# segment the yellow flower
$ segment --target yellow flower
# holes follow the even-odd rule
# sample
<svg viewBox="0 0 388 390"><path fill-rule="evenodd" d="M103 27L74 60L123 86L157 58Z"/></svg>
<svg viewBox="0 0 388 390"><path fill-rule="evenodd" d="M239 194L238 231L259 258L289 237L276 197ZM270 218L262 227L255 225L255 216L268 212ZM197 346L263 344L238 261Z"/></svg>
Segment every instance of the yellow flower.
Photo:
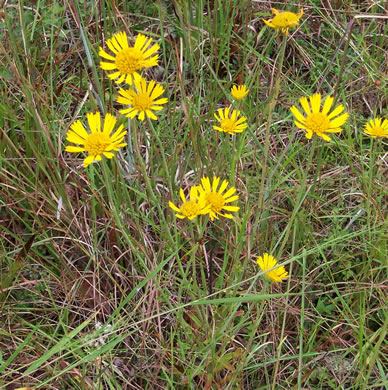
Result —
<svg viewBox="0 0 388 390"><path fill-rule="evenodd" d="M214 113L214 117L220 122L220 126L213 126L213 129L231 134L235 133L239 133L246 129L247 127L246 121L246 117L243 116L239 119L240 111L233 110L230 117L229 115L230 111L230 107L226 107L228 108L218 110L218 116Z"/></svg>
<svg viewBox="0 0 388 390"><path fill-rule="evenodd" d="M371 119L367 124L366 122L364 133L370 135L374 138L378 137L382 137L387 138L388 136L388 121L386 118L382 123L382 119L378 117L374 118L376 119Z"/></svg>
<svg viewBox="0 0 388 390"><path fill-rule="evenodd" d="M182 200L183 204L180 208L176 207L170 200L169 207L178 213L176 216L181 219L187 218L191 220L200 215L205 214L209 212L210 207L206 205L205 199L198 199L198 186L193 186L190 190L190 199L191 200L187 201L183 189L180 189L180 196Z"/></svg>
<svg viewBox="0 0 388 390"><path fill-rule="evenodd" d="M241 100L242 99L248 94L249 90L250 89L247 89L246 85L240 85L237 87L238 86L233 86L231 89L231 93L233 98L237 100Z"/></svg>
<svg viewBox="0 0 388 390"><path fill-rule="evenodd" d="M239 210L241 207L233 206L229 206L225 204L230 203L238 199L240 197L237 195L233 195L236 191L235 187L231 187L227 192L223 194L223 193L229 184L226 180L223 181L217 192L217 188L220 181L220 177L214 177L212 186L208 177L203 177L201 180L201 184L198 188L200 200L205 200L206 204L211 207L208 212L212 221L214 220L214 218L218 219L218 215L228 218L233 218L232 214L221 214L222 210L230 211L234 212Z"/></svg>
<svg viewBox="0 0 388 390"><path fill-rule="evenodd" d="M114 56L107 53L100 47L99 50L99 56L113 62L107 62L101 61L100 66L103 70L116 71L107 75L112 80L118 79L114 82L119 83L124 81L131 86L135 78L140 78L139 70L158 65L158 55L153 55L159 48L158 44L149 47L153 38L147 39L144 35L140 34L137 36L134 47L129 47L126 32L121 32L116 34L110 39L106 41L108 48L113 52Z"/></svg>
<svg viewBox="0 0 388 390"><path fill-rule="evenodd" d="M109 113L105 116L103 128L101 131L101 117L99 112L87 114L87 120L91 133L87 133L84 126L79 120L73 123L68 131L66 140L72 143L83 145L82 147L76 146L68 146L64 149L68 152L72 152L76 153L84 151L88 152L89 156L84 159L84 166L86 167L94 161L101 161L101 154L110 159L115 155L111 151L118 151L120 147L126 146L128 144L122 142L127 131L123 131L123 125L120 125L118 129L111 135L117 121L115 117Z"/></svg>
<svg viewBox="0 0 388 390"><path fill-rule="evenodd" d="M288 278L289 276L283 265L274 269L273 268L277 266L277 261L273 256L268 254L269 253L264 253L263 256L259 256L257 260L257 263L260 267L267 277L276 282L280 282L284 279Z"/></svg>
<svg viewBox="0 0 388 390"><path fill-rule="evenodd" d="M144 78L139 79L135 79L134 82L137 92L131 89L125 90L121 88L118 92L122 96L118 96L117 102L125 105L130 105L130 108L120 110L119 112L133 119L138 114L139 120L144 120L146 114L149 119L157 120L157 116L151 111L156 111L163 110L161 104L167 103L168 99L166 98L156 99L164 93L165 89L159 84L152 80L148 84Z"/></svg>
<svg viewBox="0 0 388 390"><path fill-rule="evenodd" d="M286 12L280 12L275 9L271 9L274 16L273 18L268 20L262 19L266 25L278 31L280 30L283 34L288 35L289 28L296 27L299 23L300 18L303 16L303 9L300 10L298 14L293 13L285 11Z"/></svg>
<svg viewBox="0 0 388 390"><path fill-rule="evenodd" d="M323 105L322 111L320 110L321 102L321 94L316 94L309 97L311 106L311 109L306 97L301 97L300 102L307 116L303 116L296 106L292 106L290 109L293 114L296 118L295 122L296 126L307 131L306 136L309 140L314 133L329 142L332 139L324 133L338 133L342 131L341 125L342 127L350 115L347 113L337 116L345 109L342 104L338 106L329 114L328 114L332 106L334 99L328 95Z"/></svg>

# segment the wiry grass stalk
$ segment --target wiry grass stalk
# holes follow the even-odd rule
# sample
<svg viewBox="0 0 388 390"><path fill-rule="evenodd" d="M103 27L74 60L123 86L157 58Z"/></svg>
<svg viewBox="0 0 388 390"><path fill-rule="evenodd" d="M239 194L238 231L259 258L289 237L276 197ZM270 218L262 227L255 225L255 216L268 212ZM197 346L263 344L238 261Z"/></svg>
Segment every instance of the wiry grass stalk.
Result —
<svg viewBox="0 0 388 390"><path fill-rule="evenodd" d="M268 105L268 113L267 120L264 143L264 156L262 170L260 189L259 200L259 208L264 208L265 190L265 184L269 185L268 180L268 156L270 144L271 127L272 123L272 118L273 112L277 103L278 96L280 91L280 85L282 74L283 65L286 45L287 43L287 36L283 34L282 42L278 58L277 59L277 68L274 85L270 92L271 99Z"/></svg>

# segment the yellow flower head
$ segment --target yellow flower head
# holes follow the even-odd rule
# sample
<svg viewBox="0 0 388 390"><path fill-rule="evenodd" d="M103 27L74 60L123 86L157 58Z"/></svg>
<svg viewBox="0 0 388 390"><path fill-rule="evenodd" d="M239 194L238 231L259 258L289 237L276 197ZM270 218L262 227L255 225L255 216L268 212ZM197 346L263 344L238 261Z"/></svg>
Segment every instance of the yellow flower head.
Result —
<svg viewBox="0 0 388 390"><path fill-rule="evenodd" d="M88 152L89 156L84 159L84 166L86 167L94 161L101 161L103 155L110 159L115 155L111 151L118 151L120 147L126 146L128 144L122 142L127 131L123 131L123 125L120 125L118 129L111 135L117 121L115 117L109 113L105 116L103 128L101 130L101 117L99 112L94 113L87 113L87 120L91 133L88 133L82 123L78 120L72 124L67 134L66 140L72 143L83 145L82 147L76 146L68 146L64 149L68 152L72 152L76 153L84 151Z"/></svg>
<svg viewBox="0 0 388 390"><path fill-rule="evenodd" d="M276 282L280 282L284 279L288 278L289 276L283 265L274 269L273 268L277 266L277 261L273 256L268 254L269 253L264 253L263 255L258 257L257 262L263 272L265 272L265 275L273 281Z"/></svg>
<svg viewBox="0 0 388 390"><path fill-rule="evenodd" d="M337 116L344 110L344 106L342 104L338 106L329 114L334 99L328 95L323 105L322 111L320 110L321 102L321 94L315 94L309 97L311 108L306 97L301 97L300 102L307 116L303 116L296 106L292 106L290 109L296 119L295 123L297 127L306 130L306 138L310 139L314 133L329 142L332 139L324 133L338 133L342 131L341 125L342 127L350 115L347 113Z"/></svg>
<svg viewBox="0 0 388 390"><path fill-rule="evenodd" d="M169 205L170 208L177 212L176 217L182 219L187 218L191 220L200 215L205 214L209 212L210 207L206 205L205 199L199 199L198 194L198 186L194 186L190 188L190 200L187 201L184 193L182 188L180 191L180 196L183 203L180 208L176 207L170 200Z"/></svg>
<svg viewBox="0 0 388 390"><path fill-rule="evenodd" d="M374 137L372 138L381 137L387 138L388 136L388 121L386 118L383 122L382 119L378 117L374 118L376 119L371 119L367 124L366 122L364 133Z"/></svg>
<svg viewBox="0 0 388 390"><path fill-rule="evenodd" d="M239 133L246 129L247 127L246 121L246 117L243 116L239 118L240 114L240 111L233 110L230 117L230 109L228 106L227 108L218 110L218 117L216 113L214 116L220 123L220 126L213 126L213 129L231 134L235 133Z"/></svg>
<svg viewBox="0 0 388 390"><path fill-rule="evenodd" d="M144 35L140 34L137 36L134 47L129 47L126 32L121 32L116 34L110 39L106 41L108 47L114 55L107 54L100 46L99 51L100 58L101 57L112 62L108 62L101 61L100 66L102 69L115 72L108 74L108 77L118 83L126 82L127 84L132 85L134 78L140 78L139 70L158 65L158 55L153 55L159 48L158 43L150 47L152 38L147 39Z"/></svg>
<svg viewBox="0 0 388 390"><path fill-rule="evenodd" d="M240 85L237 87L238 86L233 86L231 89L231 93L233 98L237 100L241 100L242 99L248 94L249 90L250 89L247 89L246 85Z"/></svg>
<svg viewBox="0 0 388 390"><path fill-rule="evenodd" d="M232 214L222 214L223 210L234 212L239 210L240 208L236 206L232 206L226 205L238 199L240 197L237 195L233 195L236 191L235 187L231 187L227 192L223 193L229 184L226 180L223 181L219 189L217 190L220 181L220 177L214 177L212 186L208 177L203 177L201 180L201 184L198 188L199 194L199 199L204 200L206 205L211 206L208 212L212 221L214 220L214 218L218 219L218 215L228 218L233 218Z"/></svg>
<svg viewBox="0 0 388 390"><path fill-rule="evenodd" d="M157 116L151 111L158 111L164 108L160 105L167 103L168 99L166 98L157 99L163 94L165 90L161 85L152 80L148 84L144 78L135 79L134 82L137 92L131 89L125 90L121 88L118 92L122 96L118 96L117 102L125 105L130 105L131 107L118 111L130 118L134 118L138 114L139 120L144 120L146 114L149 119L157 120Z"/></svg>
<svg viewBox="0 0 388 390"><path fill-rule="evenodd" d="M267 20L263 19L264 23L268 26L278 31L280 30L283 34L288 35L289 28L296 27L299 23L300 18L303 16L303 9L300 10L298 14L286 11L284 12L280 12L275 9L271 9L274 16L272 19Z"/></svg>

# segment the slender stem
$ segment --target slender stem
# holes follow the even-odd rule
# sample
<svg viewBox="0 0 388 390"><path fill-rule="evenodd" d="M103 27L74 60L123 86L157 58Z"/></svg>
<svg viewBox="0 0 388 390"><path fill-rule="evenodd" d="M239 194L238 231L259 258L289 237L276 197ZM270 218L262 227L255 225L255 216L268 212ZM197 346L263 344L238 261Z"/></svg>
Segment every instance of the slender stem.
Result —
<svg viewBox="0 0 388 390"><path fill-rule="evenodd" d="M314 136L312 140L311 148L309 153L308 160L305 166L301 168L303 174L300 187L293 212L290 218L287 226L285 230L279 238L275 247L275 249L280 242L282 243L278 251L279 254L281 254L285 246L288 242L288 238L291 231L291 227L294 226L294 221L307 195L311 191L313 184L307 189L307 177L310 176L309 172L315 152L317 140L317 136ZM319 173L319 168L318 168L315 176L314 183Z"/></svg>
<svg viewBox="0 0 388 390"><path fill-rule="evenodd" d="M346 41L344 48L343 55L342 57L340 70L335 88L334 89L333 95L335 100L336 101L338 90L342 81L342 77L344 70L344 69L346 62L346 57L349 46L350 39L352 31L354 20L353 18L348 24L347 28L345 32L345 37L347 33L348 34L348 38Z"/></svg>
<svg viewBox="0 0 388 390"><path fill-rule="evenodd" d="M262 176L261 181L259 198L258 205L261 210L264 205L264 192L265 184L267 180L268 170L268 158L270 142L270 130L272 122L272 117L274 109L276 105L280 89L280 83L284 58L287 39L287 35L284 35L280 52L278 59L278 67L275 81L274 86L271 92L273 97L269 103L268 110L268 117L265 136L264 149L264 161L262 169Z"/></svg>
<svg viewBox="0 0 388 390"><path fill-rule="evenodd" d="M234 139L233 146L233 159L231 169L230 178L230 182L234 183L235 172L236 170L236 166L241 156L242 151L245 143L245 132L242 133L242 134L237 137L239 137L237 142L236 143L236 138ZM237 149L236 151L236 147L237 145Z"/></svg>
<svg viewBox="0 0 388 390"><path fill-rule="evenodd" d="M152 132L153 137L155 138L159 148L162 160L162 164L165 171L165 174L167 178L170 193L173 193L172 181L171 180L172 175L169 172L167 163L165 150L158 133L153 124L151 120L148 121L148 122Z"/></svg>
<svg viewBox="0 0 388 390"><path fill-rule="evenodd" d="M306 283L305 285L306 271L306 258L307 256L305 252L303 254L302 278L302 282L301 303L301 316L300 320L299 339L299 347L298 370L298 379L297 386L298 390L302 388L302 377L303 355L304 333L304 321L305 299L305 289Z"/></svg>
<svg viewBox="0 0 388 390"><path fill-rule="evenodd" d="M127 146L128 153L128 157L127 161L129 166L130 172L128 173L131 173L135 171L135 167L134 162L133 152L131 128L131 118L128 117L128 123L127 140L128 148Z"/></svg>
<svg viewBox="0 0 388 390"><path fill-rule="evenodd" d="M154 192L152 183L147 173L147 168L143 160L140 150L137 137L137 130L136 126L133 126L133 141L134 151L135 151L140 172L142 173L145 183L146 189L150 198L150 202L157 207L160 217L165 220L164 211L161 205L161 201L160 197L157 197ZM168 228L166 231L172 243L175 239L172 237L172 233Z"/></svg>

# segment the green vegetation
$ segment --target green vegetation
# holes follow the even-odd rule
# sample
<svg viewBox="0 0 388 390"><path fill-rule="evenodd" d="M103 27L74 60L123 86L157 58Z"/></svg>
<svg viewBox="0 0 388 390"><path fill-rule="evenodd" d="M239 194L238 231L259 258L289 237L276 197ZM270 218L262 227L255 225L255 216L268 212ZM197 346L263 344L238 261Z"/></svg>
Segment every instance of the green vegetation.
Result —
<svg viewBox="0 0 388 390"><path fill-rule="evenodd" d="M388 25L384 3L348 0L287 2L287 11L305 10L297 28L290 29L288 38L266 26L262 20L271 18L271 6L284 7L279 2L240 0L156 1L8 0L0 13L0 388L89 389L387 389L386 294L387 266L387 138L372 138L362 132L367 121L378 116L387 119ZM111 112L128 131L128 119L119 114L118 87L99 66L99 47L119 31L126 31L132 42L140 32L159 44L159 65L145 70L144 76L163 85L168 100L155 121L132 119L128 136L132 145L121 149L115 156L84 168L81 164L87 153L65 153L66 134L76 119L85 122L87 112ZM237 190L239 211L233 213L233 219L177 219L168 202L180 205L179 188L188 193L204 176L225 178ZM331 135L331 143L315 135L311 141L295 125L290 106L300 107L299 98L317 93L334 96L336 105L343 104L349 117L341 133ZM247 118L248 129L234 136L213 130L215 111L231 104ZM265 278L255 260L265 252L271 253L291 276L276 284ZM242 101L232 101L230 87L245 83L250 91Z"/></svg>

